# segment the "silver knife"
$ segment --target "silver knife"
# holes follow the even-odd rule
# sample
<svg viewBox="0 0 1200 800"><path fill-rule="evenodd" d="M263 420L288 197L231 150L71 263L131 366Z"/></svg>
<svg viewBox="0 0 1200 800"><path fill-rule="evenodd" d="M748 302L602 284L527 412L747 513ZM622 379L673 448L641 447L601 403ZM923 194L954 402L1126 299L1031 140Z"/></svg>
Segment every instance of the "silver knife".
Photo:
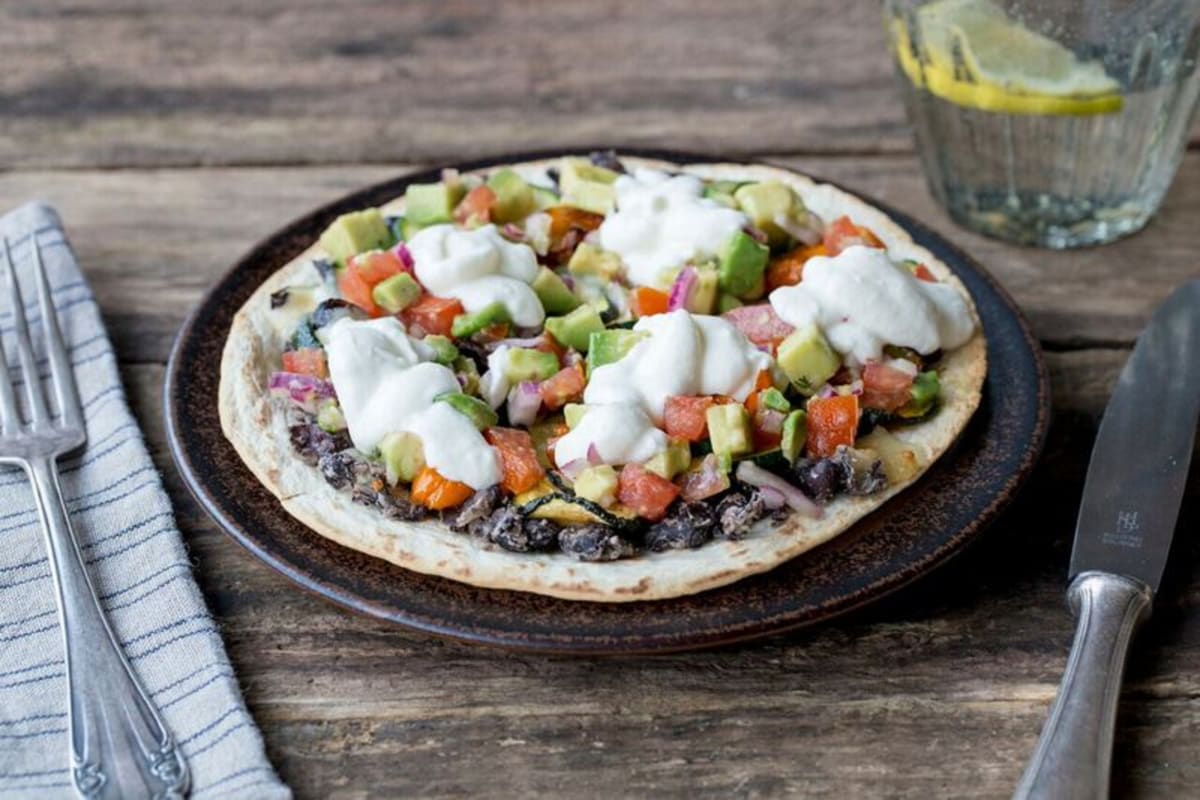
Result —
<svg viewBox="0 0 1200 800"><path fill-rule="evenodd" d="M1148 615L1166 563L1187 478L1200 409L1200 280L1192 280L1174 292L1155 313L1122 371L1098 431L1087 474L1070 562L1068 601L1078 623L1063 679L1033 756L1014 795L1017 800L1091 800L1108 796L1113 732L1122 675L1130 642L1137 627Z"/></svg>

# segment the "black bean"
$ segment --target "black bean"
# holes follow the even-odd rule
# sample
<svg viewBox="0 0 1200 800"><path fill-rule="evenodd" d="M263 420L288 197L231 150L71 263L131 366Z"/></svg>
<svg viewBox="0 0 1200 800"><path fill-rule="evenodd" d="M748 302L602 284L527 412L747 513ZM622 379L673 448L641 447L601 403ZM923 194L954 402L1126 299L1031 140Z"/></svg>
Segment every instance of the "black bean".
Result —
<svg viewBox="0 0 1200 800"><path fill-rule="evenodd" d="M703 502L686 503L678 502L672 508L666 517L648 528L645 534L645 547L655 552L660 552L671 549L695 549L711 540L716 523L713 507Z"/></svg>
<svg viewBox="0 0 1200 800"><path fill-rule="evenodd" d="M364 319L366 316L364 312L356 306L339 298L330 298L323 301L311 312L309 320L310 324L314 330L325 327L342 318L348 316L355 319Z"/></svg>
<svg viewBox="0 0 1200 800"><path fill-rule="evenodd" d="M289 290L285 288L272 293L269 298L270 308L275 309L282 307L288 302L289 294Z"/></svg>
<svg viewBox="0 0 1200 800"><path fill-rule="evenodd" d="M610 149L602 151L594 151L590 153L588 157L592 164L619 173L625 173L626 169L618 157L615 150Z"/></svg>
<svg viewBox="0 0 1200 800"><path fill-rule="evenodd" d="M333 263L326 259L322 258L313 259L313 265L323 281L327 283L332 283L335 279L335 267Z"/></svg>
<svg viewBox="0 0 1200 800"><path fill-rule="evenodd" d="M597 524L563 527L559 533L558 541L562 551L582 561L611 561L632 555L634 551L633 545L605 526Z"/></svg>
<svg viewBox="0 0 1200 800"><path fill-rule="evenodd" d="M500 486L496 485L476 492L460 507L448 524L451 529L457 532L466 532L471 524L490 516L495 509L501 498Z"/></svg>
<svg viewBox="0 0 1200 800"><path fill-rule="evenodd" d="M355 460L353 456L346 452L324 454L319 457L317 465L328 483L336 489L347 488L355 482Z"/></svg>
<svg viewBox="0 0 1200 800"><path fill-rule="evenodd" d="M311 421L310 416L308 421L293 425L289 429L292 444L297 453L308 463L315 464L321 456L348 449L352 446L347 432L341 431L334 433L327 432Z"/></svg>
<svg viewBox="0 0 1200 800"><path fill-rule="evenodd" d="M844 471L830 458L816 460L800 459L793 468L793 482L806 494L818 503L827 503L843 490Z"/></svg>
<svg viewBox="0 0 1200 800"><path fill-rule="evenodd" d="M557 544L560 529L559 525L550 520L531 518L526 518L524 525L524 530L528 540L530 550L544 551L554 548Z"/></svg>
<svg viewBox="0 0 1200 800"><path fill-rule="evenodd" d="M721 499L716 508L717 532L728 539L742 539L749 531L752 525L764 516L767 510L761 493L756 490L731 492Z"/></svg>

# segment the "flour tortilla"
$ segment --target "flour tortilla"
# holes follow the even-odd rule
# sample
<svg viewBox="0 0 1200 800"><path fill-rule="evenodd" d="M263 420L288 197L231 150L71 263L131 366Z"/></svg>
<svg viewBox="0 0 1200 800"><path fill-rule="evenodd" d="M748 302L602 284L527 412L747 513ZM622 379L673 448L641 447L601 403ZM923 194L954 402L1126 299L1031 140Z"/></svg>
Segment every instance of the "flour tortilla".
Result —
<svg viewBox="0 0 1200 800"><path fill-rule="evenodd" d="M353 503L349 495L328 485L318 470L299 459L291 447L283 402L267 392L268 375L277 368L287 335L271 317L269 295L297 280L320 250L315 245L269 278L236 314L223 354L218 401L223 432L258 479L277 496L287 511L315 532L340 544L409 569L483 587L530 592L570 600L616 602L661 599L697 593L764 572L833 538L912 483L952 444L978 406L986 367L985 342L980 329L965 346L945 355L941 363L942 405L928 421L892 432L915 450L921 468L912 478L867 497L841 497L828 505L820 521L793 514L780 523L763 519L740 541L714 540L697 549L650 553L612 562L584 563L561 553L514 553L450 530L438 520L411 522L387 520L375 509ZM828 222L844 214L875 231L895 260L912 258L927 265L939 280L969 294L950 270L880 211L837 188L782 169L734 164L674 164L625 156L625 165L680 171L711 179L777 180L793 186L809 209ZM517 171L531 176L554 162L547 161L510 165ZM402 210L402 197L383 206L385 213Z"/></svg>

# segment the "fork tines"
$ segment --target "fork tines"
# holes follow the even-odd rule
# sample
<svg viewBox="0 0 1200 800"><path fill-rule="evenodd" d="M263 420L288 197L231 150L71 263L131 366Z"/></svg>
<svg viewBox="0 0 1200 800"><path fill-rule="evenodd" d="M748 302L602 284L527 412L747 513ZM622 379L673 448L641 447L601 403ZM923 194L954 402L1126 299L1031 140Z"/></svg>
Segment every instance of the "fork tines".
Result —
<svg viewBox="0 0 1200 800"><path fill-rule="evenodd" d="M28 428L31 433L49 432L56 429L83 432L83 419L73 372L63 341L45 270L40 243L35 232L29 238L45 337L47 354L57 407L60 415L58 425L54 424L42 390L9 239L2 239L5 269L14 324L17 355L24 381L28 415ZM6 437L23 431L23 423L11 382L3 347L0 347L0 429Z"/></svg>

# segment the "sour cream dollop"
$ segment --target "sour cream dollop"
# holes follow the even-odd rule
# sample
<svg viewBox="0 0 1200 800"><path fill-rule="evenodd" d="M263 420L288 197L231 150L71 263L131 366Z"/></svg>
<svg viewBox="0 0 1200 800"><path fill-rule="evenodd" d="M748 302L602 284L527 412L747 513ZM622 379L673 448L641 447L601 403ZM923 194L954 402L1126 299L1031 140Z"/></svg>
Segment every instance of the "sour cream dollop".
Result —
<svg viewBox="0 0 1200 800"><path fill-rule="evenodd" d="M330 374L354 447L366 453L374 451L389 432L410 432L421 438L426 463L445 478L465 483L478 491L499 482L500 470L496 454L469 419L444 402L433 402L438 395L461 390L455 376L447 367L427 361L395 317L385 317L372 320L342 319L328 328L326 351Z"/></svg>
<svg viewBox="0 0 1200 800"><path fill-rule="evenodd" d="M476 312L495 302L502 302L515 325L533 327L542 324L546 313L530 285L539 271L535 253L528 245L507 241L492 224L466 231L449 224L425 227L408 242L418 280L433 295L458 299L467 312Z"/></svg>
<svg viewBox="0 0 1200 800"><path fill-rule="evenodd" d="M667 438L656 426L662 424L667 397L721 394L743 401L753 389L758 372L772 367L770 356L754 347L732 324L718 317L691 314L684 309L640 319L633 330L646 336L623 359L594 369L583 397L588 409L579 424L555 444L555 461L560 466L587 454L589 445L594 445L603 463L618 464L642 462L666 448Z"/></svg>
<svg viewBox="0 0 1200 800"><path fill-rule="evenodd" d="M670 271L691 261L715 258L724 244L747 224L747 218L739 212L702 197L703 183L699 178L689 175L670 176L662 172L639 168L633 175L620 175L615 182L616 211L608 215L598 230L600 246L621 256L629 283L640 286L661 286Z"/></svg>
<svg viewBox="0 0 1200 800"><path fill-rule="evenodd" d="M769 302L781 319L800 329L816 323L825 335L833 349L848 359L860 364L881 358L883 345L897 345L911 348L922 354L954 349L969 340L975 329L975 323L964 296L952 285L917 280L904 266L894 263L882 249L853 246L833 257L815 256L805 263L803 281L797 285L778 288L769 295Z"/></svg>

